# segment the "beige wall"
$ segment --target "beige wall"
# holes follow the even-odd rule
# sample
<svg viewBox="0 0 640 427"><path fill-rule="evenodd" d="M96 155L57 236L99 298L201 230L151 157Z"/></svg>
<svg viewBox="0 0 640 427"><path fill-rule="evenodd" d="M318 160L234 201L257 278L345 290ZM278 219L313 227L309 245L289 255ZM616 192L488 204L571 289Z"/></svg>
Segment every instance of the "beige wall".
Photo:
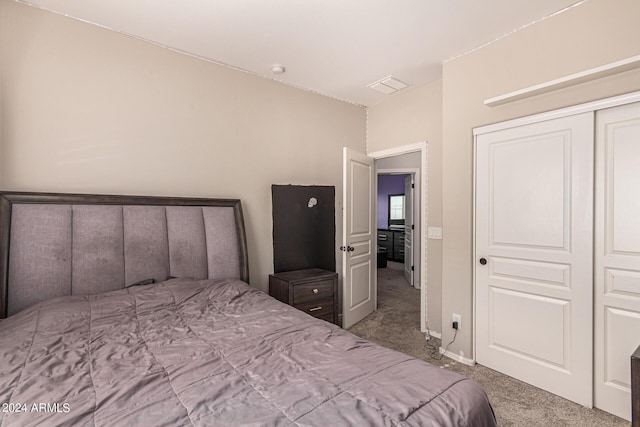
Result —
<svg viewBox="0 0 640 427"><path fill-rule="evenodd" d="M3 114L3 102L4 96L3 92L2 75L2 68L0 64L0 189L4 189L4 173L5 165L4 167L3 144L4 137ZM2 17L0 14L0 27L2 24ZM0 63L3 58L0 55ZM2 42L0 41L0 47Z"/></svg>
<svg viewBox="0 0 640 427"><path fill-rule="evenodd" d="M435 227L442 227L442 80L438 81L391 95L382 103L367 109L367 149L369 153L424 141L428 142L427 188L428 226ZM427 264L427 307L429 328L434 331L441 331L441 291L442 240L429 239L428 243ZM425 227L423 235L427 235Z"/></svg>
<svg viewBox="0 0 640 427"><path fill-rule="evenodd" d="M247 229L252 285L266 291L268 274L273 271L271 204L270 185L275 184L332 185L336 187L336 215L341 213L342 185L342 146L365 152L366 113L363 108L307 92L180 54L113 32L6 0L0 0L0 64L2 101L0 142L2 189L12 190L222 197L237 197L242 199ZM342 220L336 216L337 234L341 236Z"/></svg>
<svg viewBox="0 0 640 427"><path fill-rule="evenodd" d="M449 325L453 312L463 315L463 327L449 350L464 357L472 358L473 329L465 326L471 324L472 307L472 209L473 155L472 128L483 125L633 91L640 90L640 70L632 71L498 107L491 108L483 105L485 99L640 54L640 2L636 0L590 0L572 9L514 33L490 45L444 64L443 73L443 224L444 228L443 253L443 324ZM444 327L442 342L446 343L453 338L453 329Z"/></svg>
<svg viewBox="0 0 640 427"><path fill-rule="evenodd" d="M336 228L341 236L341 146L369 152L425 141L429 142L428 186L429 226L444 226L444 241L429 240L429 283L438 284L442 273L442 323L449 325L452 311L463 315L463 325L472 325L472 131L474 127L640 89L640 71L633 71L494 108L484 107L483 99L640 54L640 3L636 0L591 0L575 8L514 33L490 45L444 64L444 80L390 96L383 104L369 108L365 133L365 109L192 58L96 27L5 0L0 3L0 189L9 190L241 197L244 205L249 244L252 285L266 290L268 272L272 272L271 183L336 185ZM464 326L449 350L472 358L472 328ZM444 327L443 341L452 339L452 330Z"/></svg>

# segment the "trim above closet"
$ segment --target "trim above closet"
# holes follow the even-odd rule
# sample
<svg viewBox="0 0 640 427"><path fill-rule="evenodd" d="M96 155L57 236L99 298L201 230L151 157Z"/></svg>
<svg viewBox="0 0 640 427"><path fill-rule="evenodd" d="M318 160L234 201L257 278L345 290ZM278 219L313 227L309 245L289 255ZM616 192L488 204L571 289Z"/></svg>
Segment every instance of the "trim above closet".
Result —
<svg viewBox="0 0 640 427"><path fill-rule="evenodd" d="M489 107L493 107L538 95L578 84L631 70L636 68L640 68L640 55L632 57L601 66L543 83L532 86L495 97L486 99L483 103Z"/></svg>
<svg viewBox="0 0 640 427"><path fill-rule="evenodd" d="M495 131L529 124L590 111L594 111L636 102L640 101L640 91L589 102L573 106L547 112L537 114L479 127L473 129L474 136Z"/></svg>

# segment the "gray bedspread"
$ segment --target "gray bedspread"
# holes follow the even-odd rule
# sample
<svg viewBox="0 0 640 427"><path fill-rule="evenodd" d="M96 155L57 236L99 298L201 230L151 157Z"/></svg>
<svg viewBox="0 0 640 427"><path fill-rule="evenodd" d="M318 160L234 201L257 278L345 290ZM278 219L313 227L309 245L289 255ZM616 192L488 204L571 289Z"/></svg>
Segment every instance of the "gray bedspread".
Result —
<svg viewBox="0 0 640 427"><path fill-rule="evenodd" d="M415 425L424 426L492 426L496 423L485 392L474 381L372 343L283 304L240 281L223 281L175 279L157 284L135 287L92 296L74 296L54 299L38 304L0 322L0 397L2 426L55 425L93 426L272 425L347 426Z"/></svg>

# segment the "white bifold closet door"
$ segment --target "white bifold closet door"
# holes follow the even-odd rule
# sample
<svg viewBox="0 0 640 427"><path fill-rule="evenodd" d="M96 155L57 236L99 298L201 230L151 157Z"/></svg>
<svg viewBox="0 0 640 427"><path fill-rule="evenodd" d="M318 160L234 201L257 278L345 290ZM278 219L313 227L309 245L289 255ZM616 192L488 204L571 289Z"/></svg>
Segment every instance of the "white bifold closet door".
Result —
<svg viewBox="0 0 640 427"><path fill-rule="evenodd" d="M476 332L476 359L479 363L589 407L592 406L593 298L592 258L593 254L593 113L591 112L477 135L476 143L476 207L475 230Z"/></svg>
<svg viewBox="0 0 640 427"><path fill-rule="evenodd" d="M640 343L640 103L635 103L479 134L476 140L476 220L475 224L476 360L482 364L584 405L592 405L626 419L631 420L630 355Z"/></svg>
<svg viewBox="0 0 640 427"><path fill-rule="evenodd" d="M595 299L594 403L597 407L626 419L631 420L630 385L630 356L640 343L640 103L636 103L598 111L596 117L595 255L594 259Z"/></svg>

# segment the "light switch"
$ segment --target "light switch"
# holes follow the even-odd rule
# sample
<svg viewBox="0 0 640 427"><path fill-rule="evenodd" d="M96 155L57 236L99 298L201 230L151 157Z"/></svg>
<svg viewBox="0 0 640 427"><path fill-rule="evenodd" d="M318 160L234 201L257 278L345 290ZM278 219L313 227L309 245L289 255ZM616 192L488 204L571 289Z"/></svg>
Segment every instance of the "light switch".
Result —
<svg viewBox="0 0 640 427"><path fill-rule="evenodd" d="M442 239L442 228L440 227L428 227L428 238L433 239Z"/></svg>

